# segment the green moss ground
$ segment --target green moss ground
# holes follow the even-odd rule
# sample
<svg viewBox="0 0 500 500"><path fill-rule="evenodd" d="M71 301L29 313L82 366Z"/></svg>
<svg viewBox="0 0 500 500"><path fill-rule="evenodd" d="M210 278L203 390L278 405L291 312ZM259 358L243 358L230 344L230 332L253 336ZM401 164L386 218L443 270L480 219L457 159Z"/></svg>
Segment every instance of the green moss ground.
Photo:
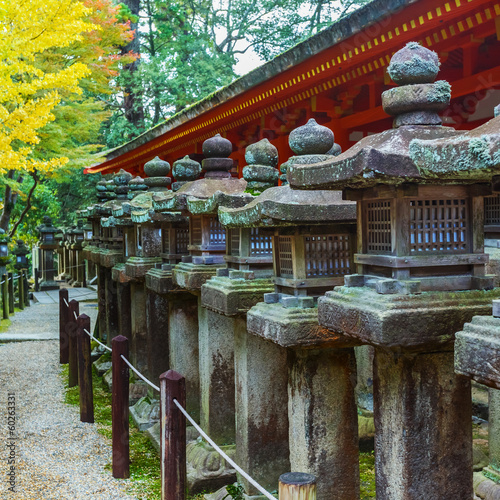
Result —
<svg viewBox="0 0 500 500"><path fill-rule="evenodd" d="M158 455L144 433L139 432L130 418L130 471L131 479L130 494L134 495L140 500L161 500L160 463ZM94 369L93 378L94 400L94 416L98 432L111 440L111 394ZM373 453L360 453L361 500L375 498L374 459ZM79 405L79 387L68 388L68 365L62 365L61 372L66 389L65 403ZM203 500L203 494L187 498L187 500ZM111 462L106 466L111 471Z"/></svg>

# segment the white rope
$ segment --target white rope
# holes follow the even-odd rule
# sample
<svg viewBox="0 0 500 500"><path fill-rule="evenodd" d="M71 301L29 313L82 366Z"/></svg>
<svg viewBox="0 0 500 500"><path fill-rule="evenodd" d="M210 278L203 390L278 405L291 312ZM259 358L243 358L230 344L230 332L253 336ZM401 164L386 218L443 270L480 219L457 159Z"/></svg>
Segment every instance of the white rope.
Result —
<svg viewBox="0 0 500 500"><path fill-rule="evenodd" d="M69 304L65 298L63 298L63 300L66 306L69 308Z"/></svg>
<svg viewBox="0 0 500 500"><path fill-rule="evenodd" d="M73 311L73 313L76 321L78 318L78 317L75 311Z"/></svg>
<svg viewBox="0 0 500 500"><path fill-rule="evenodd" d="M174 397L173 401L179 409L200 434L231 466L245 478L266 497L271 500L276 500L276 498L268 492L244 471L226 454L220 449L191 417L178 401Z"/></svg>
<svg viewBox="0 0 500 500"><path fill-rule="evenodd" d="M129 367L131 369L145 382L148 384L157 391L160 392L160 388L151 382L144 376L134 367L130 363L122 354L121 357Z"/></svg>
<svg viewBox="0 0 500 500"><path fill-rule="evenodd" d="M4 280L0 282L0 285L3 285L5 282L5 280Z"/></svg>
<svg viewBox="0 0 500 500"><path fill-rule="evenodd" d="M111 352L112 350L110 347L102 343L91 334L88 330L84 329L84 331L91 339L91 340L95 341L100 345L106 349Z"/></svg>

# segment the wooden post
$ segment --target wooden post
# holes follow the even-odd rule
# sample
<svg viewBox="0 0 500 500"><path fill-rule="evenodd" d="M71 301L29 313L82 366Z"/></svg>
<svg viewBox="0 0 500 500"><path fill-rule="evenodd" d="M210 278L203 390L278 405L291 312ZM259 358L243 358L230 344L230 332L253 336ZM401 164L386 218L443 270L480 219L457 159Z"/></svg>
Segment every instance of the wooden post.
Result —
<svg viewBox="0 0 500 500"><path fill-rule="evenodd" d="M73 387L78 385L78 367L77 344L76 338L77 324L77 318L79 314L79 303L74 299L69 302L67 330L69 339L69 355L68 359L69 365L68 387Z"/></svg>
<svg viewBox="0 0 500 500"><path fill-rule="evenodd" d="M18 306L20 310L24 310L24 282L22 270L20 270L18 276L18 297L19 301L18 302Z"/></svg>
<svg viewBox="0 0 500 500"><path fill-rule="evenodd" d="M310 474L297 472L290 472L281 475L279 479L279 500L316 500L316 480L315 476Z"/></svg>
<svg viewBox="0 0 500 500"><path fill-rule="evenodd" d="M174 370L170 370L160 375L160 394L161 450L161 456L162 500L184 500L186 489L186 420L184 416L175 404L173 399L176 399L184 409L186 405L186 397L185 378Z"/></svg>
<svg viewBox="0 0 500 500"><path fill-rule="evenodd" d="M69 311L68 294L68 290L64 288L59 290L59 329L60 351L60 364L65 364L69 362L69 348L68 323L69 319L68 317Z"/></svg>
<svg viewBox="0 0 500 500"><path fill-rule="evenodd" d="M15 310L14 293L14 275L11 271L8 274L8 290L9 306L9 310L10 314L14 314Z"/></svg>
<svg viewBox="0 0 500 500"><path fill-rule="evenodd" d="M39 290L39 270L40 269L36 268L34 270L34 288L35 292L38 292Z"/></svg>
<svg viewBox="0 0 500 500"><path fill-rule="evenodd" d="M82 260L82 264L83 268L82 273L83 278L82 283L82 287L86 288L87 286L87 276L85 260Z"/></svg>
<svg viewBox="0 0 500 500"><path fill-rule="evenodd" d="M80 422L94 423L93 387L92 382L91 340L89 336L84 330L90 331L90 319L87 315L83 314L78 317L77 323L78 325L77 334L78 356L78 383L80 391L79 397L80 407Z"/></svg>
<svg viewBox="0 0 500 500"><path fill-rule="evenodd" d="M128 339L120 335L112 339L112 466L114 478L129 478L129 369L127 365L121 357L122 355L129 360L129 354Z"/></svg>
<svg viewBox="0 0 500 500"><path fill-rule="evenodd" d="M2 275L2 282L3 282L1 286L2 294L2 307L3 319L8 319L9 317L9 313L8 292L8 276L9 275L6 274Z"/></svg>
<svg viewBox="0 0 500 500"><path fill-rule="evenodd" d="M24 287L24 296L25 302L24 302L26 307L30 307L29 289L28 274L28 270L23 268L22 273L23 271Z"/></svg>

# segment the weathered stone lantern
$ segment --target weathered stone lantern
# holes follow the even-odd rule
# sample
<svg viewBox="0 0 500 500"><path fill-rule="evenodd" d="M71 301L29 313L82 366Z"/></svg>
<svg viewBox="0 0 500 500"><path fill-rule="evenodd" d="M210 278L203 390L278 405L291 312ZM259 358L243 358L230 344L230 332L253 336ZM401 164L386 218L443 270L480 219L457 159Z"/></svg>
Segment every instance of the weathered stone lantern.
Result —
<svg viewBox="0 0 500 500"><path fill-rule="evenodd" d="M437 113L449 104L450 88L446 82L433 82L439 70L438 56L413 42L395 54L388 69L393 80L400 86L383 93L384 110L395 117L394 129L367 137L334 159L309 166L290 165L287 178L294 189L343 189L345 197L356 201L358 208L358 247L354 259L358 266L358 274L345 277L345 287L338 287L319 300L319 322L331 331L374 346L374 399L377 499L449 498L469 500L472 496L472 449L470 384L465 378L455 376L453 369L453 345L455 332L475 314L488 314L493 292L484 292L493 286L493 278L485 275L486 256L483 250L483 196L490 193L488 186L492 176L498 172L498 119L466 134L442 125Z"/></svg>
<svg viewBox="0 0 500 500"><path fill-rule="evenodd" d="M16 257L14 267L17 270L27 269L29 264L27 256L29 252L28 247L24 244L23 240L16 240L16 245L12 252ZM2 253L2 247L0 243L0 257Z"/></svg>
<svg viewBox="0 0 500 500"><path fill-rule="evenodd" d="M6 266L10 263L11 259L9 255L8 244L10 240L4 229L0 229L0 277L7 273Z"/></svg>
<svg viewBox="0 0 500 500"><path fill-rule="evenodd" d="M330 334L318 325L317 296L343 281L343 276L352 269L352 257L356 236L356 208L354 203L342 200L341 192L293 190L288 186L269 189L247 205L238 209L220 209L220 222L231 228L240 226L272 230L273 236L274 292L268 293L248 311L246 328L235 332L236 387L251 383L259 387L258 395L250 391L237 391L237 459L270 488L275 487L280 473L288 468L313 473L318 477L318 498L346 500L359 498L357 418L354 394L355 362L352 340ZM307 164L330 158L328 152L334 143L332 131L311 121L290 134L289 143L295 154L287 163ZM252 487L243 481L247 495L255 494ZM264 422L274 421L272 432L267 430ZM247 413L253 416L250 422Z"/></svg>
<svg viewBox="0 0 500 500"><path fill-rule="evenodd" d="M191 295L179 294L169 300L169 319L170 367L182 373L186 378L188 411L205 424L208 407L201 398L200 389L202 374L210 370L204 365L211 362L209 357L204 356L206 342L209 337L204 334L207 330L206 311L201 305L200 293L202 285L209 279L216 275L217 270L225 268L226 234L217 217L218 205L237 198L243 203L252 196L243 194L247 184L245 180L231 177L230 171L233 165L233 160L227 157L232 153L232 144L227 140L218 135L204 142L203 151L206 158L202 162L206 177L182 185L177 191L156 197L154 202L157 211L180 211L189 218L189 256L182 256L182 261L173 268L173 283L181 290L187 291ZM215 451L195 442L189 445L188 456L193 472L189 478L190 488L206 487L209 482L212 486L223 484L228 478L228 467L220 460ZM228 442L220 440L221 436L209 429L212 436L220 444ZM231 385L225 379L224 390ZM234 479L234 471L229 471L230 476ZM190 460L196 456L196 464ZM234 396L231 404L234 409ZM234 383L231 387L234 395ZM230 394L226 399L231 400Z"/></svg>
<svg viewBox="0 0 500 500"><path fill-rule="evenodd" d="M162 231L161 222L157 221L152 217L152 199L153 193L164 192L168 190L171 180L168 176L170 169L170 164L157 157L145 164L144 169L146 176L144 183L149 190L136 195L130 202L131 217L134 233L133 238L134 244L133 255L128 256L125 262L125 273L130 280L131 294L131 333L132 337L131 354L133 365L148 377L154 377L148 362L148 347L154 348L154 339L150 341L148 337L146 314L146 297L145 276L150 269L162 263ZM126 232L126 244L127 253L131 242L131 234L128 228ZM155 375L159 376L160 371L155 367Z"/></svg>
<svg viewBox="0 0 500 500"><path fill-rule="evenodd" d="M52 225L52 219L48 216L44 216L42 224L38 228L40 236L40 243L39 245L42 251L42 264L40 288L42 291L55 289L59 288L54 279L55 275L54 262L54 251L57 246L55 238L55 235L58 230Z"/></svg>

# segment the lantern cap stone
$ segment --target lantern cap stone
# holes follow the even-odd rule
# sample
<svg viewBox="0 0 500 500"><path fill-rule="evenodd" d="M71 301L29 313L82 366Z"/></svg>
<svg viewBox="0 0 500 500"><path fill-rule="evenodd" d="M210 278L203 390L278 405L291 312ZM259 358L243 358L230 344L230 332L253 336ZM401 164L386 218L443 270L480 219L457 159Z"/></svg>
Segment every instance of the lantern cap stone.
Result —
<svg viewBox="0 0 500 500"><path fill-rule="evenodd" d="M291 131L289 135L289 145L293 152L297 155L326 154L332 147L334 143L334 133L328 128L318 124L314 118L310 118L306 124Z"/></svg>
<svg viewBox="0 0 500 500"><path fill-rule="evenodd" d="M219 179L232 177L229 171L233 168L234 162L228 157L232 152L232 143L218 134L204 142L202 147L205 158L202 162L202 166L205 173L205 178L215 178Z"/></svg>
<svg viewBox="0 0 500 500"><path fill-rule="evenodd" d="M277 184L279 176L277 168L278 162L278 149L266 138L248 146L245 151L245 159L248 165L243 168L243 178L248 182L247 191L251 193L259 193Z"/></svg>
<svg viewBox="0 0 500 500"><path fill-rule="evenodd" d="M272 227L302 224L315 224L341 222L354 222L356 218L356 202L342 200L342 193L338 191L319 190L315 191L294 190L287 186L281 186L268 189L249 203L241 208L219 208L219 219L225 227Z"/></svg>
<svg viewBox="0 0 500 500"><path fill-rule="evenodd" d="M186 182L193 181L199 178L201 171L201 167L200 163L192 159L187 155L181 159L174 162L172 170L173 177L177 180L172 185L172 190L176 191L182 187Z"/></svg>
<svg viewBox="0 0 500 500"><path fill-rule="evenodd" d="M393 81L399 85L407 85L434 82L440 67L440 62L437 54L415 42L409 42L406 46L398 51L394 54L388 67L388 72Z"/></svg>
<svg viewBox="0 0 500 500"><path fill-rule="evenodd" d="M149 177L160 177L167 176L170 171L170 164L166 161L162 160L157 156L149 161L144 165L144 170L145 174Z"/></svg>

